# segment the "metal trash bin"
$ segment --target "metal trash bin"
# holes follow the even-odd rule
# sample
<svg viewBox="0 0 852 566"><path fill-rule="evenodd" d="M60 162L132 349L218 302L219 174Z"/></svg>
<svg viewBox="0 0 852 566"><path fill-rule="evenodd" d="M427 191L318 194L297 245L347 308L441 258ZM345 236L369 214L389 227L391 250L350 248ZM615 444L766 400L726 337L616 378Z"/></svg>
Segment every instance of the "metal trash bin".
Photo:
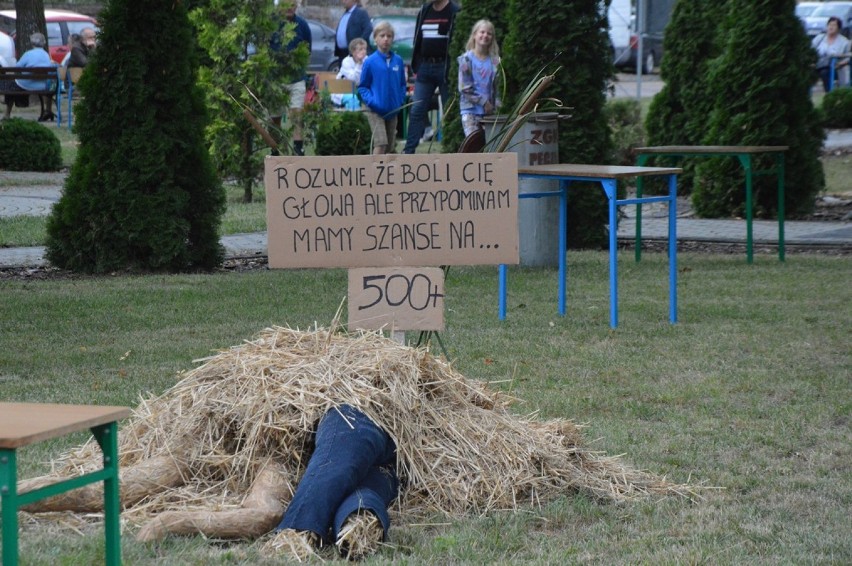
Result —
<svg viewBox="0 0 852 566"><path fill-rule="evenodd" d="M518 216L520 265L538 267L559 265L559 197L520 199ZM518 154L518 167L558 163L558 115L555 111L532 114L515 134L507 147L507 151L512 151ZM528 178L520 178L519 183L519 194L547 191L558 191L558 181ZM489 141L506 127L507 116L485 116L482 121Z"/></svg>

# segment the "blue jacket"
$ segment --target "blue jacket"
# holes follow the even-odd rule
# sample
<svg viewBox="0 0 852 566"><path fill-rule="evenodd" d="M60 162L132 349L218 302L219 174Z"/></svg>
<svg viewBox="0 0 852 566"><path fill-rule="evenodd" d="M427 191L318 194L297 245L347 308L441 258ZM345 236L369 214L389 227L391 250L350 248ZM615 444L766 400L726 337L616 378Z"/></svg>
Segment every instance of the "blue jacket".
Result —
<svg viewBox="0 0 852 566"><path fill-rule="evenodd" d="M43 67L56 66L56 62L52 61L48 53L44 48L34 47L24 53L17 63L18 67ZM16 79L16 83L23 89L33 91L46 90L50 88L47 81L39 81L24 79Z"/></svg>
<svg viewBox="0 0 852 566"><path fill-rule="evenodd" d="M377 50L364 61L358 93L365 105L372 111L386 119L394 117L401 109L405 101L406 91L406 85L404 63L401 57L394 52L390 52L387 57Z"/></svg>

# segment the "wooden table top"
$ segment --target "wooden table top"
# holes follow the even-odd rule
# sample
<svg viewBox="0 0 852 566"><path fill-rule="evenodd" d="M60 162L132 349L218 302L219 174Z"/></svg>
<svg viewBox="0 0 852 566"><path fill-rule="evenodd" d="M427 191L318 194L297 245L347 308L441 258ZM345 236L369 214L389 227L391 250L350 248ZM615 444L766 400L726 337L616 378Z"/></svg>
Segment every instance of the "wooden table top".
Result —
<svg viewBox="0 0 852 566"><path fill-rule="evenodd" d="M681 145L671 145L669 146L651 146L634 148L633 152L637 154L668 153L698 154L699 153L717 153L721 154L732 153L755 153L778 152L787 151L790 146L723 146Z"/></svg>
<svg viewBox="0 0 852 566"><path fill-rule="evenodd" d="M648 167L601 165L574 164L558 163L560 164L525 166L518 168L518 175L534 175L560 177L565 177L569 176L608 179L616 179L658 175L678 174L682 172L682 168L660 167Z"/></svg>
<svg viewBox="0 0 852 566"><path fill-rule="evenodd" d="M28 403L0 403L0 448L19 448L33 443L116 421L126 417L130 414L130 409L126 407Z"/></svg>

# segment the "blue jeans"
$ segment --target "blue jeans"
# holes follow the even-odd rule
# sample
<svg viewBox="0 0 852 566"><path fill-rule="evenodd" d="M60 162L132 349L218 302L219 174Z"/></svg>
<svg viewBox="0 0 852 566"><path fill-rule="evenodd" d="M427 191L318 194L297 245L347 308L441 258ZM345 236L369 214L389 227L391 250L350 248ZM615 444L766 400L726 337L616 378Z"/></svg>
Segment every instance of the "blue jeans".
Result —
<svg viewBox="0 0 852 566"><path fill-rule="evenodd" d="M409 115L407 138L403 153L410 154L414 153L424 133L429 105L436 89L438 87L443 107L446 107L448 99L448 87L445 77L445 63L427 63L420 64L416 77L412 104Z"/></svg>
<svg viewBox="0 0 852 566"><path fill-rule="evenodd" d="M351 514L363 509L371 511L381 520L386 538L390 520L386 509L398 494L398 482L395 472L396 448L388 434L376 425L363 413L348 405L343 405L337 410L329 410L320 421L316 435L316 445L305 472L285 513L276 530L289 529L314 532L325 541L334 541L345 519Z"/></svg>

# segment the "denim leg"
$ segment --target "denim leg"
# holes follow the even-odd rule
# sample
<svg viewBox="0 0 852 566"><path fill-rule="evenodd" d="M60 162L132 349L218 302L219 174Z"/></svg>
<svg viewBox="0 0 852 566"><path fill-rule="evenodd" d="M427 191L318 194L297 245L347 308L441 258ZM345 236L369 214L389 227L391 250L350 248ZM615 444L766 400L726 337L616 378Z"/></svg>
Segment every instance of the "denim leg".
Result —
<svg viewBox="0 0 852 566"><path fill-rule="evenodd" d="M399 484L394 464L392 463L384 467L376 466L372 468L356 490L342 502L335 515L333 529L333 537L336 541L339 532L345 521L351 514L363 509L371 511L378 517L382 524L384 533L384 539L386 540L390 524L390 520L387 509L393 500L397 497Z"/></svg>
<svg viewBox="0 0 852 566"><path fill-rule="evenodd" d="M416 78L413 97L413 103L410 108L407 139L403 153L409 154L414 153L424 132L429 105L436 88L440 87L443 97L447 91L447 87L443 79L444 69L444 64L429 64L425 63L421 65Z"/></svg>
<svg viewBox="0 0 852 566"><path fill-rule="evenodd" d="M345 405L336 410L330 410L322 419L317 429L315 450L291 501L277 529L291 529L314 532L325 539L332 524L335 513L343 501L361 485L374 467L395 463L395 446L387 433L373 423L367 416L350 406Z"/></svg>

